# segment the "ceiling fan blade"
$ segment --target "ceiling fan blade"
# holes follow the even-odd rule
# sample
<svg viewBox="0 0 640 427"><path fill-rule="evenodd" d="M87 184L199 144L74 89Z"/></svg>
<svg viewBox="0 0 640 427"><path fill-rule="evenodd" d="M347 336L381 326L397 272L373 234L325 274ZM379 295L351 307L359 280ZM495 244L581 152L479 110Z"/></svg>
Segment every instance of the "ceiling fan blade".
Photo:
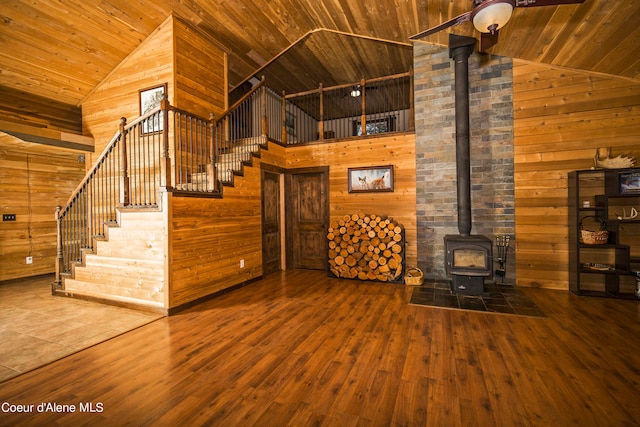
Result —
<svg viewBox="0 0 640 427"><path fill-rule="evenodd" d="M450 27L458 25L464 22L470 21L471 17L471 11L469 11L441 24L414 35L409 38L411 40L416 40L422 38L440 31Z"/></svg>
<svg viewBox="0 0 640 427"><path fill-rule="evenodd" d="M498 41L498 36L499 30L497 30L493 33L480 33L479 52L484 52L488 49L494 46Z"/></svg>
<svg viewBox="0 0 640 427"><path fill-rule="evenodd" d="M579 4L584 3L585 0L536 0L530 3L531 0L529 0L523 3L525 4L520 4L520 2L516 2L516 6L526 6L530 7L541 6L553 6L560 5L575 4Z"/></svg>

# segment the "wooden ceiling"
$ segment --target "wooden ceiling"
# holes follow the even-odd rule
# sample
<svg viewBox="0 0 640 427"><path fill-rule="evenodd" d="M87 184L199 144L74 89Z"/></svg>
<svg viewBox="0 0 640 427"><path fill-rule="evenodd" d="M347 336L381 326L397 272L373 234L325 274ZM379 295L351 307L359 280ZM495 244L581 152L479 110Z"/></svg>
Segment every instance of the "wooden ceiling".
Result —
<svg viewBox="0 0 640 427"><path fill-rule="evenodd" d="M411 65L411 35L470 10L472 0L263 0L165 0L1 0L0 5L0 91L21 92L65 104L80 105L87 94L172 13L197 26L229 52L229 84L234 88L255 74L265 75L274 89L295 92L317 87L320 82L327 87L404 71ZM493 54L625 77L640 80L640 0L586 0L583 4L515 9L512 19L501 32L499 43L488 52ZM447 45L448 32L477 37L470 22L427 38L421 42Z"/></svg>

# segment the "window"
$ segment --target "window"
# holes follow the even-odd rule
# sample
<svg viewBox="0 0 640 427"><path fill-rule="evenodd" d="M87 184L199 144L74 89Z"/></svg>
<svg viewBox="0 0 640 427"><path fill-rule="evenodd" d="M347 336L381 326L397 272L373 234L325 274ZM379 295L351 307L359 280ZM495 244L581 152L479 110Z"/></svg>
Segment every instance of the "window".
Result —
<svg viewBox="0 0 640 427"><path fill-rule="evenodd" d="M391 132L395 131L395 117L388 117L383 119L366 120L366 133L367 135ZM359 136L363 135L362 128L362 124L361 120L357 120L353 122L353 136Z"/></svg>

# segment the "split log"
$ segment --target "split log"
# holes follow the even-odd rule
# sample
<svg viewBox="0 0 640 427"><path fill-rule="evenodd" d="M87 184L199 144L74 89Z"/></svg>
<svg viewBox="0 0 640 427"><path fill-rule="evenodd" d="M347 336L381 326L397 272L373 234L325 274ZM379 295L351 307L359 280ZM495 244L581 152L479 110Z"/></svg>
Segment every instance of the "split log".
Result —
<svg viewBox="0 0 640 427"><path fill-rule="evenodd" d="M341 277L364 280L375 280L387 282L393 282L401 278L403 271L404 243L404 231L402 226L398 224L393 219L359 212L332 221L327 233L329 261L331 273L337 277Z"/></svg>

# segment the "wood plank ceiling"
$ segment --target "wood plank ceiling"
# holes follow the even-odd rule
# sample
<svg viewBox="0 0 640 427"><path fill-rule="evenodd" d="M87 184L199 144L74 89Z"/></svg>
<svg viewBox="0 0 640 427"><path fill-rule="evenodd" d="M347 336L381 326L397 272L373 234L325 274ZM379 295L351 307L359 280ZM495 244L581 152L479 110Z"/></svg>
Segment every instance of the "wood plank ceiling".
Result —
<svg viewBox="0 0 640 427"><path fill-rule="evenodd" d="M172 13L196 25L229 52L229 82L233 88L257 73L266 75L275 89L291 93L317 87L320 82L328 86L405 71L411 64L411 35L471 9L471 0L380 0L364 2L360 0L212 0L1 0L0 5L0 93L25 93L64 104L78 106L96 85ZM516 9L511 20L501 32L499 42L489 53L560 66L616 75L631 79L640 79L640 56L638 52L640 36L640 0L586 0L584 4ZM449 32L479 37L469 22L426 38L422 41L446 46Z"/></svg>

